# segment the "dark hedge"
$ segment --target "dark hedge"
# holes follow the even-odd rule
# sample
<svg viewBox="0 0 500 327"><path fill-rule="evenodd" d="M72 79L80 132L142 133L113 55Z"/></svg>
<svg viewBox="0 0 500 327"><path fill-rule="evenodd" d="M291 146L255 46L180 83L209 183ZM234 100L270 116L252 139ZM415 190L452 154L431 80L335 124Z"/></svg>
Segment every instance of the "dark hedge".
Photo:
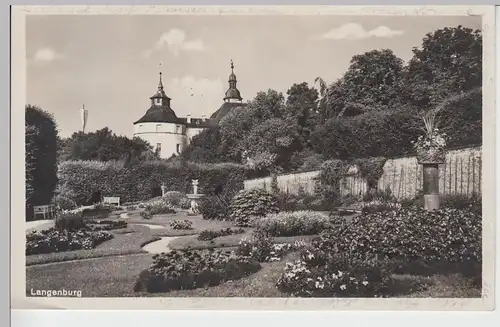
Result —
<svg viewBox="0 0 500 327"><path fill-rule="evenodd" d="M95 192L100 192L100 196L119 196L122 203L146 200L155 196L163 182L166 187L167 191L177 191L185 193L192 193L192 179L199 179L198 192L210 195L222 193L225 188L242 189L245 178L245 166L231 163L213 164L197 164L193 163L181 164L174 164L161 161L144 162L126 166L119 162L75 161L68 161L61 164L59 168L59 174L61 193L80 204L88 203Z"/></svg>

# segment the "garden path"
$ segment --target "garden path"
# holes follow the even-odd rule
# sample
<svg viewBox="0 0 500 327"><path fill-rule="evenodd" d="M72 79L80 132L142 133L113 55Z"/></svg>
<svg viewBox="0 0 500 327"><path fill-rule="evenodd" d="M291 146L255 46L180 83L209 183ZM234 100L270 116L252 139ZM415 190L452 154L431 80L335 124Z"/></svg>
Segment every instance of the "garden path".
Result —
<svg viewBox="0 0 500 327"><path fill-rule="evenodd" d="M169 247L169 243L175 239L176 239L183 236L178 236L180 237L163 237L159 240L145 245L142 249L147 252L155 254L164 253L170 252L171 250Z"/></svg>

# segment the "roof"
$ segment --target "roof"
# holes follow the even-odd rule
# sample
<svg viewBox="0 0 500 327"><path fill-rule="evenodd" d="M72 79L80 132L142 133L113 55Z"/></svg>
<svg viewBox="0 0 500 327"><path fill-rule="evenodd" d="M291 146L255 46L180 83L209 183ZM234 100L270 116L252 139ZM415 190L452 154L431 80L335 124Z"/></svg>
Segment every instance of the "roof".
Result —
<svg viewBox="0 0 500 327"><path fill-rule="evenodd" d="M179 118L180 121L189 128L205 128L209 126L211 122L211 120L210 119L192 118L190 123L187 123L187 118L183 117L184 118Z"/></svg>
<svg viewBox="0 0 500 327"><path fill-rule="evenodd" d="M143 117L133 124L142 123L152 122L173 123L182 123L182 120L177 117L175 113L170 107L164 106L151 106Z"/></svg>
<svg viewBox="0 0 500 327"><path fill-rule="evenodd" d="M229 99L236 99L240 101L242 100L242 98L240 92L237 88L230 88L226 91L225 95L224 100Z"/></svg>
<svg viewBox="0 0 500 327"><path fill-rule="evenodd" d="M215 112L214 112L210 118L214 120L217 124L220 120L235 108L239 107L243 107L247 105L246 103L226 102L224 102L220 108Z"/></svg>

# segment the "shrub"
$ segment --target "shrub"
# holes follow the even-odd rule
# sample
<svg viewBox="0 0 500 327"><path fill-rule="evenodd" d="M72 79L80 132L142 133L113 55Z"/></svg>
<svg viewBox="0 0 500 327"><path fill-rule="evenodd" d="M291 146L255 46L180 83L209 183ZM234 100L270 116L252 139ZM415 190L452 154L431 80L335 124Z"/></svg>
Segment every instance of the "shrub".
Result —
<svg viewBox="0 0 500 327"><path fill-rule="evenodd" d="M179 230L189 230L193 229L192 224L192 222L188 220L173 220L175 221L171 221L169 224L172 229Z"/></svg>
<svg viewBox="0 0 500 327"><path fill-rule="evenodd" d="M64 211L76 209L78 207L77 206L76 202L75 202L69 198L63 196L57 195L59 196L55 196L54 199L55 206Z"/></svg>
<svg viewBox="0 0 500 327"><path fill-rule="evenodd" d="M228 229L223 229L215 231L213 230L204 230L198 235L197 239L201 241L209 241L219 237L237 234L241 234L245 232L245 230L241 228L236 229L226 228Z"/></svg>
<svg viewBox="0 0 500 327"><path fill-rule="evenodd" d="M120 220L93 220L87 222L87 228L94 231L105 230L113 230L126 228L128 225L126 221Z"/></svg>
<svg viewBox="0 0 500 327"><path fill-rule="evenodd" d="M169 205L172 207L179 207L181 202L181 200L185 198L185 196L183 193L176 191L167 191L163 197L163 201L164 201Z"/></svg>
<svg viewBox="0 0 500 327"><path fill-rule="evenodd" d="M298 209L298 197L293 194L286 192L280 192L276 194L276 195L279 211L282 212L297 211Z"/></svg>
<svg viewBox="0 0 500 327"><path fill-rule="evenodd" d="M81 214L79 213L66 213L68 214L63 214L55 219L55 229L60 230L74 231L78 230L83 229L87 226Z"/></svg>
<svg viewBox="0 0 500 327"><path fill-rule="evenodd" d="M110 213L111 213L111 209L107 208L102 205L97 205L93 208L87 208L82 210L82 215L84 218L95 219L103 219L108 218Z"/></svg>
<svg viewBox="0 0 500 327"><path fill-rule="evenodd" d="M448 195L442 196L442 206L447 208L460 209L469 209L479 215L483 214L482 213L482 198L480 194L474 194L470 196L456 194L458 195Z"/></svg>
<svg viewBox="0 0 500 327"><path fill-rule="evenodd" d="M174 214L177 212L167 204L161 201L158 201L151 204L146 205L145 210L146 211L147 211L152 214L150 215L169 214Z"/></svg>
<svg viewBox="0 0 500 327"><path fill-rule="evenodd" d="M277 201L275 196L264 189L256 188L257 189L244 190L240 191L231 201L230 206L230 217L232 221L234 221L237 226L249 226L254 218L263 217L271 213L277 213L279 210Z"/></svg>
<svg viewBox="0 0 500 327"><path fill-rule="evenodd" d="M153 218L153 214L151 212L147 211L142 211L141 210L140 215L143 219L147 219L148 220Z"/></svg>
<svg viewBox="0 0 500 327"><path fill-rule="evenodd" d="M105 231L88 231L81 229L77 231L64 229L48 229L50 230L36 231L27 234L26 249L26 255L68 251L83 249L91 249L104 242L113 238L113 235Z"/></svg>
<svg viewBox="0 0 500 327"><path fill-rule="evenodd" d="M267 215L266 217L256 219L253 224L256 229L271 236L286 236L309 235L317 234L330 226L330 220L328 215L319 212L309 211L298 211L294 212L285 212Z"/></svg>
<svg viewBox="0 0 500 327"><path fill-rule="evenodd" d="M223 193L219 195L207 196L203 198L199 203L198 208L204 219L211 220L226 220L229 216L229 209L231 198L224 195Z"/></svg>
<svg viewBox="0 0 500 327"><path fill-rule="evenodd" d="M233 252L203 250L201 251L174 251L153 256L154 261L151 265L148 270L142 272L138 280L134 286L134 291L161 292L167 292L171 290L186 289L191 289L214 286L226 281L239 279L260 270L260 264L254 260L250 258L237 255Z"/></svg>
<svg viewBox="0 0 500 327"><path fill-rule="evenodd" d="M182 210L187 210L191 208L191 200L190 200L186 197L182 197L180 201L179 206Z"/></svg>

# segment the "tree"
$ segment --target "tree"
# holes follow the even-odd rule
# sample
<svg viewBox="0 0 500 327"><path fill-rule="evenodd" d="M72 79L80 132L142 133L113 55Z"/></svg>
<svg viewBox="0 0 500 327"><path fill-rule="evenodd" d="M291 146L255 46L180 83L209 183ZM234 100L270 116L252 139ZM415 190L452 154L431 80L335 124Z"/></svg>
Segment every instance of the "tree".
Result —
<svg viewBox="0 0 500 327"><path fill-rule="evenodd" d="M303 145L308 146L310 140L310 136L315 127L318 105L319 96L318 91L314 88L310 88L306 82L298 84L293 84L287 92L287 97L284 114L282 115L284 119L297 126L298 132L301 136Z"/></svg>
<svg viewBox="0 0 500 327"><path fill-rule="evenodd" d="M413 48L413 56L405 70L404 84L402 86L404 99L423 109L428 109L438 104L443 100L455 94L467 92L482 86L482 36L480 30L473 30L459 25L458 27L440 29L426 35L423 39L420 48Z"/></svg>
<svg viewBox="0 0 500 327"><path fill-rule="evenodd" d="M25 109L26 147L25 155L26 169L26 203L27 209L35 205L44 205L50 203L53 197L58 180L57 175L57 155L58 143L57 145L58 133L56 123L52 115L36 106L26 105ZM31 211L27 210L27 214ZM31 217L27 216L28 220Z"/></svg>
<svg viewBox="0 0 500 327"><path fill-rule="evenodd" d="M373 50L360 55L356 55L351 59L350 66L337 86L342 90L331 90L335 94L339 93L340 97L331 96L331 106L335 106L342 107L344 111L352 107L362 112L369 110L382 110L386 109L394 103L399 97L400 92L399 87L403 69L403 61L394 54L392 50L386 49L381 50Z"/></svg>
<svg viewBox="0 0 500 327"><path fill-rule="evenodd" d="M159 157L153 153L151 144L137 137L130 139L124 136L116 136L110 129L106 128L89 133L78 132L73 134L70 138L59 141L61 152L61 160L96 160L100 161L123 160L127 162L134 161L139 161L146 157Z"/></svg>

